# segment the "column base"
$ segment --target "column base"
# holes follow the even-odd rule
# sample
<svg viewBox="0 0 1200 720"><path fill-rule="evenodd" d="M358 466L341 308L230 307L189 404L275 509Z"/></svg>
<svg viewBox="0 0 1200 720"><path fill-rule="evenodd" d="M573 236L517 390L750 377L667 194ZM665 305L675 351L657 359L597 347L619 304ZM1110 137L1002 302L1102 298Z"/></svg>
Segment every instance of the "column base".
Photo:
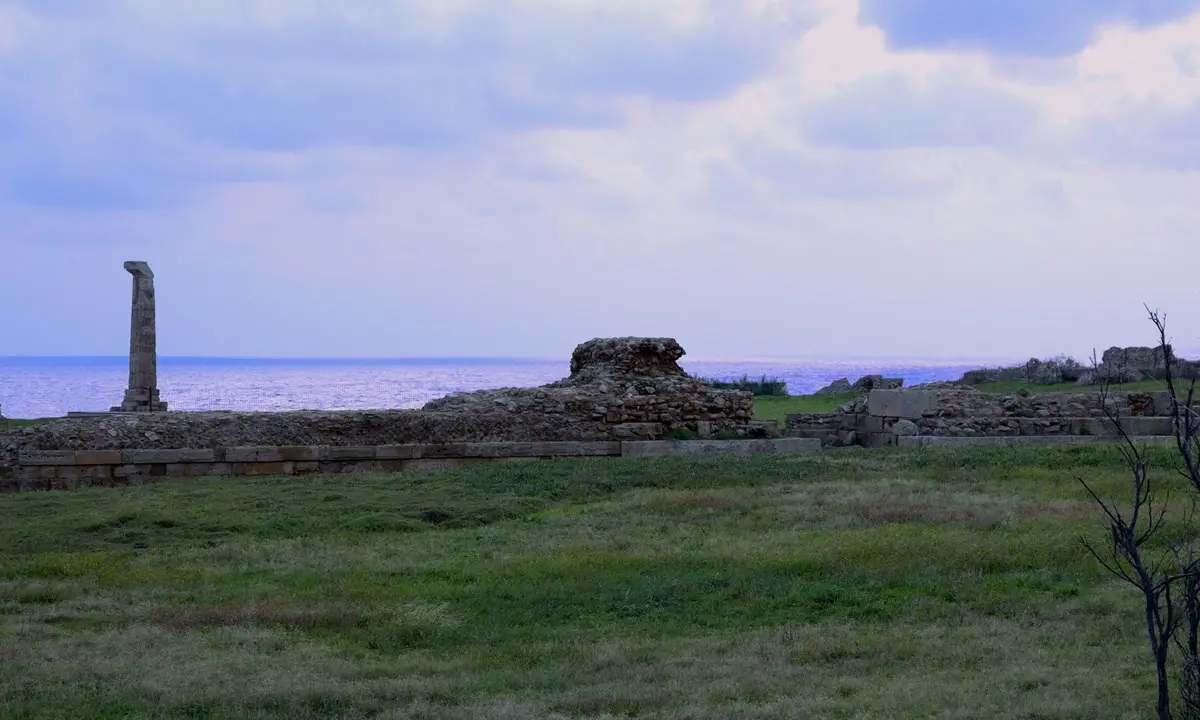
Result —
<svg viewBox="0 0 1200 720"><path fill-rule="evenodd" d="M167 412L167 403L159 401L159 391L155 389L132 388L126 390L125 397L120 405L111 407L111 412Z"/></svg>

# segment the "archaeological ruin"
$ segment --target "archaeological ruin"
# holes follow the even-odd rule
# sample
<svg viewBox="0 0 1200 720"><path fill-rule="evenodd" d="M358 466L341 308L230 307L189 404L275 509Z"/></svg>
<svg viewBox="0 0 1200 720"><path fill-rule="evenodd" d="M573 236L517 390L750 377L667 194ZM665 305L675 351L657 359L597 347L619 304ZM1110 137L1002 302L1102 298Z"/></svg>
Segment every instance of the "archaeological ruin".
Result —
<svg viewBox="0 0 1200 720"><path fill-rule="evenodd" d="M157 381L156 312L154 282L154 275L147 263L142 261L126 261L123 268L132 275L131 321L128 384L122 403L112 408L112 412L159 412L167 410L167 404L160 400Z"/></svg>
<svg viewBox="0 0 1200 720"><path fill-rule="evenodd" d="M784 423L754 420L754 398L750 392L718 389L686 373L678 363L685 351L675 339L635 337L597 338L578 345L572 353L569 377L537 388L508 388L453 394L431 401L419 410L252 412L168 412L158 393L153 274L145 262L125 263L133 279L129 379L124 401L109 413L72 413L66 418L0 432L0 491L67 490L76 488L137 485L168 477L255 476L419 470L491 461L520 461L566 457L652 457L664 455L798 453L826 448L1111 441L1117 434L1110 416L1116 414L1127 434L1144 441L1173 440L1175 410L1168 392L988 394L961 381L923 384L905 390L901 379L876 376L834 382L825 392L864 393L831 412L790 414ZM1163 354L1115 348L1104 354L1105 367L1139 366L1149 373L1162 364ZM1023 368L1025 375L1046 375L1044 363Z"/></svg>
<svg viewBox="0 0 1200 720"><path fill-rule="evenodd" d="M596 338L575 348L568 378L538 388L513 388L454 394L431 402L419 410L311 412L198 412L91 414L16 429L0 436L0 490L23 490L130 484L167 476L291 474L415 469L484 460L597 455L638 456L719 452L792 452L819 447L820 441L781 437L753 420L753 395L744 391L717 390L685 373L678 363L685 351L673 338ZM663 438L680 431L699 439L679 442Z"/></svg>

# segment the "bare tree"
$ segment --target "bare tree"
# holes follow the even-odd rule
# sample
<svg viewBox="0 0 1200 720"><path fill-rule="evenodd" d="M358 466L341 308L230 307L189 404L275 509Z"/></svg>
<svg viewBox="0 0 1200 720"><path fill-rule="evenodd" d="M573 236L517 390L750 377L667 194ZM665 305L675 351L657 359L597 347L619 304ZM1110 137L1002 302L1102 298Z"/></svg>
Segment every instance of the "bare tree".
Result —
<svg viewBox="0 0 1200 720"><path fill-rule="evenodd" d="M1100 496L1086 480L1078 479L1087 493L1101 509L1108 523L1109 541L1103 549L1085 540L1086 548L1110 573L1137 589L1142 598L1143 619L1157 674L1156 718L1164 720L1172 719L1170 684L1170 649L1174 643L1181 656L1179 678L1184 717L1200 719L1200 553L1197 549L1196 511L1200 497L1200 418L1194 408L1196 381L1195 367L1190 373L1191 380L1185 397L1180 398L1178 367L1167 336L1165 315L1146 309L1157 330L1175 442L1183 466L1177 470L1187 482L1188 510L1184 516L1183 530L1170 542L1150 543L1162 531L1167 514L1169 488L1158 489L1151 480L1146 449L1135 442L1121 416L1119 404L1111 394L1111 378L1104 374L1100 394L1101 410L1117 436L1120 451L1131 474L1131 493L1126 510ZM1151 552L1146 548L1153 543L1163 549ZM1184 639L1177 636L1180 627L1186 628ZM1093 368L1100 368L1093 353Z"/></svg>

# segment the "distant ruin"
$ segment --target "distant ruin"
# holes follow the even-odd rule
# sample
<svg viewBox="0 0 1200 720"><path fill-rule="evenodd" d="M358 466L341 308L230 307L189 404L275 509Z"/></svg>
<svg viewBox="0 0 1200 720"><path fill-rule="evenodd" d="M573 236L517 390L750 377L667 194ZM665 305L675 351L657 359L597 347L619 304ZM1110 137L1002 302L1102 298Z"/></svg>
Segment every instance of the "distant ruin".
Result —
<svg viewBox="0 0 1200 720"><path fill-rule="evenodd" d="M820 440L826 446L934 445L961 442L1007 442L1092 441L1112 438L1117 431L1105 412L1114 412L1130 435L1145 438L1169 438L1174 432L1171 400L1168 392L1114 392L1104 395L1098 392L1006 394L985 393L960 383L943 382L921 385L905 390L875 390L828 413L796 413L786 417L786 435Z"/></svg>
<svg viewBox="0 0 1200 720"><path fill-rule="evenodd" d="M1164 350L1160 347L1113 347L1104 351L1096 365L1081 363L1067 356L1041 360L1033 358L1021 365L973 370L965 373L959 381L972 386L994 382L1024 382L1036 385L1053 385L1072 383L1087 386L1105 384L1121 384L1153 379L1162 379L1165 371ZM1170 356L1174 373L1187 378L1200 371L1200 361L1185 360L1174 356L1170 345L1166 345L1166 354Z"/></svg>

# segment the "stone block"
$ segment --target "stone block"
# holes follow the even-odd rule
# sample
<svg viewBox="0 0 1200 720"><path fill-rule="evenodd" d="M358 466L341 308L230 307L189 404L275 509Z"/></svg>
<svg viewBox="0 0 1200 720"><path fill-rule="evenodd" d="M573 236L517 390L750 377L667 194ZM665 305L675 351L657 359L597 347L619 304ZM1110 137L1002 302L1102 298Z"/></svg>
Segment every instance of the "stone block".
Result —
<svg viewBox="0 0 1200 720"><path fill-rule="evenodd" d="M138 476L149 475L151 471L151 465L147 464L122 464L124 465L113 467L113 478L130 478Z"/></svg>
<svg viewBox="0 0 1200 720"><path fill-rule="evenodd" d="M394 444L392 445L380 445L375 448L375 458L381 460L401 460L412 459L420 457L424 446L417 444Z"/></svg>
<svg viewBox="0 0 1200 720"><path fill-rule="evenodd" d="M1159 436L1172 435L1174 431L1174 424L1172 418L1168 417L1128 417L1121 420L1122 425L1128 434L1135 436Z"/></svg>
<svg viewBox="0 0 1200 720"><path fill-rule="evenodd" d="M319 460L319 450L317 446L282 446L277 449L279 457L284 461L299 462L315 462Z"/></svg>
<svg viewBox="0 0 1200 720"><path fill-rule="evenodd" d="M210 448L201 448L197 449L182 449L178 450L180 463L212 463L217 461L215 450Z"/></svg>
<svg viewBox="0 0 1200 720"><path fill-rule="evenodd" d="M343 461L341 464L340 472L344 474L356 473L383 472L383 467L380 460L357 460L355 461Z"/></svg>
<svg viewBox="0 0 1200 720"><path fill-rule="evenodd" d="M933 408L934 396L931 392L912 390L872 390L868 397L868 414L877 417L903 418L913 420L920 419L925 412Z"/></svg>
<svg viewBox="0 0 1200 720"><path fill-rule="evenodd" d="M127 449L121 451L122 464L152 464L159 463L164 464L180 462L180 451L175 449Z"/></svg>
<svg viewBox="0 0 1200 720"><path fill-rule="evenodd" d="M885 420L882 416L866 415L859 415L856 430L861 435L867 435L887 432L885 425Z"/></svg>
<svg viewBox="0 0 1200 720"><path fill-rule="evenodd" d="M615 425L612 429L613 437L623 440L655 439L662 437L665 431L664 427L662 423L647 422L629 422Z"/></svg>
<svg viewBox="0 0 1200 720"><path fill-rule="evenodd" d="M821 439L831 434L828 430L822 429L789 429L784 432L784 436L788 438L813 439Z"/></svg>
<svg viewBox="0 0 1200 720"><path fill-rule="evenodd" d="M1169 392L1164 390L1148 393L1151 399L1153 406L1154 414L1158 416L1170 416L1173 411L1173 406ZM1186 390L1183 391L1184 397L1180 400L1186 400Z"/></svg>
<svg viewBox="0 0 1200 720"><path fill-rule="evenodd" d="M18 465L43 466L50 466L71 465L75 464L75 451L69 450L38 450L18 453Z"/></svg>
<svg viewBox="0 0 1200 720"><path fill-rule="evenodd" d="M820 450L822 440L815 438L803 438L789 437L772 439L717 440L651 441L626 441L622 443L622 457L653 457L725 454L734 455L799 453Z"/></svg>
<svg viewBox="0 0 1200 720"><path fill-rule="evenodd" d="M376 458L377 449L372 446L321 446L319 449L319 460L328 461L372 460Z"/></svg>
<svg viewBox="0 0 1200 720"><path fill-rule="evenodd" d="M702 439L710 439L714 433L714 425L712 421L698 421L696 424L696 431L698 436Z"/></svg>
<svg viewBox="0 0 1200 720"><path fill-rule="evenodd" d="M284 460L278 447L264 446L242 446L225 448L224 457L225 462L240 464L263 462L280 462Z"/></svg>
<svg viewBox="0 0 1200 720"><path fill-rule="evenodd" d="M587 457L618 456L622 453L620 441L593 441L589 442L575 441L545 441L526 443L505 443L510 447L500 457L520 458Z"/></svg>
<svg viewBox="0 0 1200 720"><path fill-rule="evenodd" d="M236 476L268 476L291 475L294 467L293 463L284 461L262 461L258 462L238 462L232 463L232 474Z"/></svg>
<svg viewBox="0 0 1200 720"><path fill-rule="evenodd" d="M80 450L75 452L75 463L82 465L117 465L122 464L122 450Z"/></svg>
<svg viewBox="0 0 1200 720"><path fill-rule="evenodd" d="M314 474L319 472L319 467L320 463L315 461L300 461L294 463L293 470L293 474L299 475Z"/></svg>
<svg viewBox="0 0 1200 720"><path fill-rule="evenodd" d="M895 437L891 432L873 432L865 435L864 442L864 446L873 448L876 447L884 447L893 444Z"/></svg>
<svg viewBox="0 0 1200 720"><path fill-rule="evenodd" d="M429 444L423 446L420 457L427 458L499 457L506 443L446 443L444 444Z"/></svg>

